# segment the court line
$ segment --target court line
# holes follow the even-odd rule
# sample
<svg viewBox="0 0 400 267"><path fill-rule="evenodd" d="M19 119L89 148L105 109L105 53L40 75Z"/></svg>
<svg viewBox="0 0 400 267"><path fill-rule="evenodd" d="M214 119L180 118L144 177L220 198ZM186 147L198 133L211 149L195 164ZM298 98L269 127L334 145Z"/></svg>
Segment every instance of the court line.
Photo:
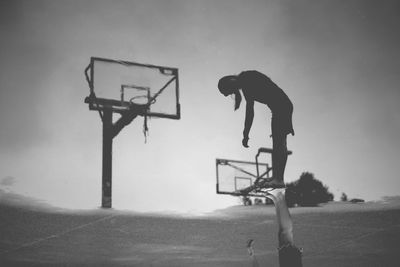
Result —
<svg viewBox="0 0 400 267"><path fill-rule="evenodd" d="M374 235L378 233L383 232L389 231L393 228L396 228L400 226L400 224L396 224L388 227L379 229L380 230L373 231L369 233L363 234L351 239L346 240L342 242L337 245L330 248L330 249L334 249L345 245L350 244L354 241L365 238L366 237Z"/></svg>
<svg viewBox="0 0 400 267"><path fill-rule="evenodd" d="M311 223L309 224L297 223L293 223L294 228L298 227L296 226L305 227L317 227L322 228L341 229L351 229L349 230L358 229L364 230L375 231L383 230L386 228L378 227L363 227L351 226L335 225L331 225L325 224L327 225L319 224L315 224ZM389 227L391 227L390 225Z"/></svg>
<svg viewBox="0 0 400 267"><path fill-rule="evenodd" d="M112 215L111 215L103 217L94 221L77 226L60 232L49 236L37 239L34 241L25 243L16 248L7 250L0 252L0 255L4 255L21 249L24 248L30 247L42 242L55 238L57 238L61 236L72 232L95 224L99 222L107 220L117 216L116 214Z"/></svg>
<svg viewBox="0 0 400 267"><path fill-rule="evenodd" d="M382 232L390 231L394 228L400 227L400 224L394 224L396 225L392 225L385 228L381 228L374 231L356 236L357 237L347 239L342 241L335 245L324 250L320 252L316 252L314 253L312 252L308 254L303 256L303 260L305 258L311 258L322 254L327 252L338 248L344 246L348 245L355 241L366 238L367 237L375 235Z"/></svg>

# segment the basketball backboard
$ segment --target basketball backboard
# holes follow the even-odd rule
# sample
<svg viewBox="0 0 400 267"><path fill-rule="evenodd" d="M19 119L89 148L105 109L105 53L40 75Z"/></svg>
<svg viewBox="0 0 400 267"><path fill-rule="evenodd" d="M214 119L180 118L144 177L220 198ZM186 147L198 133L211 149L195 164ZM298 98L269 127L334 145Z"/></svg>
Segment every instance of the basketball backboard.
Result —
<svg viewBox="0 0 400 267"><path fill-rule="evenodd" d="M85 100L91 110L97 110L102 111L106 109L110 109L114 112L121 113L128 110L134 104L144 107L145 115L151 117L157 117L173 119L180 119L179 87L178 70L179 69L175 68L125 61L108 59L96 57L92 57L88 66L85 71L87 81L89 85L90 93Z"/></svg>
<svg viewBox="0 0 400 267"><path fill-rule="evenodd" d="M264 179L268 179L270 170L269 165L265 163L258 162L258 171L257 170L257 163L253 162L236 160L220 159L216 159L217 194L225 194L237 196L243 195L248 196L261 197L265 197L265 193L259 190L253 190L250 192L243 192L248 188L254 185L254 184L257 179L257 172L264 173Z"/></svg>
<svg viewBox="0 0 400 267"><path fill-rule="evenodd" d="M216 159L217 194L227 194L237 196L248 196L263 197L269 189L264 183L271 180L272 165L266 162L272 162L271 155L274 149L261 147L258 151L255 157L255 162L223 159ZM292 151L287 151L288 156L292 154Z"/></svg>

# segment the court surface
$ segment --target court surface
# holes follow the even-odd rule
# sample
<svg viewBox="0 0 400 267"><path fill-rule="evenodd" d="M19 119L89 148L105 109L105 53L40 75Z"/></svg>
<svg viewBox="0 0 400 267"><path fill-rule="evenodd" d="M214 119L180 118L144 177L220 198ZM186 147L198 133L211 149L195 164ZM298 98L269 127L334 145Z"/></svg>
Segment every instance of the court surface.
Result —
<svg viewBox="0 0 400 267"><path fill-rule="evenodd" d="M254 266L254 260L247 254L246 243L248 239L254 239L255 258L260 266L278 266L277 243L277 228L273 206L238 206L199 216L191 216L159 214L145 214L112 210L73 211L63 210L40 209L0 204L0 266ZM361 266L398 266L397 257L400 253L400 205L391 203L365 203L361 204L341 203L330 203L322 207L312 208L291 208L296 244L303 249L303 267L317 266L348 267Z"/></svg>

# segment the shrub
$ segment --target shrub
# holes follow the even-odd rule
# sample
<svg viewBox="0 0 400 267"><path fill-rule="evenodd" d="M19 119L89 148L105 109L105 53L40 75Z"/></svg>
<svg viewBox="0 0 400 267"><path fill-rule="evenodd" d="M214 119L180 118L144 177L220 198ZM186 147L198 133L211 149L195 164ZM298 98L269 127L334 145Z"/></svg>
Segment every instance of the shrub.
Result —
<svg viewBox="0 0 400 267"><path fill-rule="evenodd" d="M296 205L296 204L300 206L316 206L321 203L325 203L333 200L334 196L333 194L329 192L328 187L324 185L318 180L314 176L314 174L307 172L303 172L298 180L287 184L286 197L287 206L292 207Z"/></svg>

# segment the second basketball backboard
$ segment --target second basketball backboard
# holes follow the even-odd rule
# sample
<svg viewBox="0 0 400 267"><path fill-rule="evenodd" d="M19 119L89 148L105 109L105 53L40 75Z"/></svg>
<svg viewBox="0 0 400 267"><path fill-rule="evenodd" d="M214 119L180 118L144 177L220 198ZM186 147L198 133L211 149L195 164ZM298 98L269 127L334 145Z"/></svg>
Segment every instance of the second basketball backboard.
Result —
<svg viewBox="0 0 400 267"><path fill-rule="evenodd" d="M254 184L257 179L257 172L262 172L266 174L265 178L268 178L268 170L270 169L268 164L259 162L258 163L254 162L236 160L220 159L216 159L217 194L225 194L237 196L243 195L261 197L266 195L261 192L253 191L244 193L241 191L254 185ZM257 171L257 164L259 170Z"/></svg>

